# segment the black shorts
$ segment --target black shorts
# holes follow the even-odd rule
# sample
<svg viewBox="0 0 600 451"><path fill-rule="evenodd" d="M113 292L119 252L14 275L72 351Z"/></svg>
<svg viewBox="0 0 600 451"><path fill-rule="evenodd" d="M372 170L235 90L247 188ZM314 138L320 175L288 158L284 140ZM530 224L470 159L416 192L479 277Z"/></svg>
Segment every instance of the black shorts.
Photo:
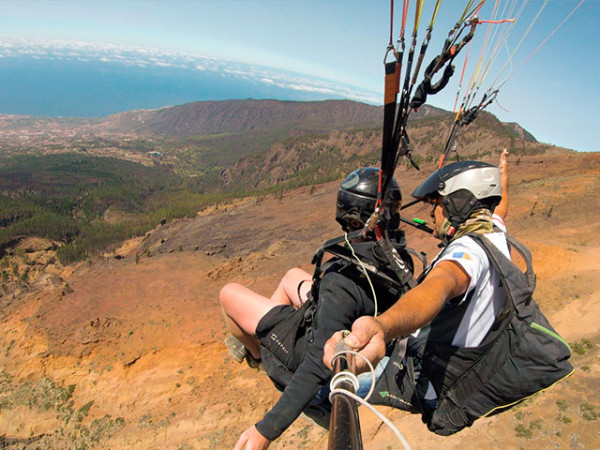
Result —
<svg viewBox="0 0 600 451"><path fill-rule="evenodd" d="M261 342L276 325L283 321L287 320L296 310L292 305L283 304L274 307L265 314L259 321L256 328L256 335Z"/></svg>
<svg viewBox="0 0 600 451"><path fill-rule="evenodd" d="M311 318L311 309L314 309L314 304L306 301L298 310L290 305L282 305L274 307L265 314L258 323L256 330L256 336L260 339L262 361L266 371L278 388L283 389L289 382L294 373L303 360L307 330L310 328L310 321L306 318Z"/></svg>

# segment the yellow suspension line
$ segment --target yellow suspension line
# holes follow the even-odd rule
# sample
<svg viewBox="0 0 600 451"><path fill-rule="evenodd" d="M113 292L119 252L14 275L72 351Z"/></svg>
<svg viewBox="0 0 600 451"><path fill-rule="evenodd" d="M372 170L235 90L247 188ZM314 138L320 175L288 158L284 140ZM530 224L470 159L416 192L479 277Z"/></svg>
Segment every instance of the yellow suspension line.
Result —
<svg viewBox="0 0 600 451"><path fill-rule="evenodd" d="M419 26L421 16L423 8L424 2L426 0L418 0L416 4L415 21L413 32L413 37L416 37Z"/></svg>
<svg viewBox="0 0 600 451"><path fill-rule="evenodd" d="M431 21L429 25L429 28L432 29L441 4L441 0L437 0L436 6L435 6Z"/></svg>

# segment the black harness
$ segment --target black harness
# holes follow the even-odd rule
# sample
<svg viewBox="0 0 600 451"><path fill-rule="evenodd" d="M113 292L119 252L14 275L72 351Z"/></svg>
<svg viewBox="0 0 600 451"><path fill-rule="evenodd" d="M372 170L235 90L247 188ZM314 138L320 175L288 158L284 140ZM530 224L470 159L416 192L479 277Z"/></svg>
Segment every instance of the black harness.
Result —
<svg viewBox="0 0 600 451"><path fill-rule="evenodd" d="M411 253L423 259L422 255L406 248L406 243L403 232L396 233L393 239L388 236L378 241L370 240L351 244L352 248L344 244L345 240L351 241L362 236L362 229L344 236L340 236L327 241L315 253L312 262L315 266L312 286L307 299L298 309L292 312L286 320L279 323L269 330L267 335L262 336L257 332L261 341L261 353L264 366L271 379L280 390L287 386L301 361L306 346L314 341L314 330L318 328L316 315L319 298L319 285L326 271L354 271L357 279L363 275L368 276L376 290L389 292L396 299L417 283L413 276L413 265ZM323 263L324 253L332 254L334 257Z"/></svg>
<svg viewBox="0 0 600 451"><path fill-rule="evenodd" d="M417 256L425 264L424 256L416 251L406 247L406 241L403 233L398 231L392 239L386 230L383 238L377 241L372 240L354 243L349 246L344 244L362 236L363 231L359 230L346 235L337 237L329 240L322 245L313 256L312 262L315 266L312 291L313 299L317 298L319 281L329 266L328 262L322 263L324 254L328 253L353 266L361 273L367 272L374 281L384 286L399 295L416 286L417 282L413 276L414 266L410 254Z"/></svg>

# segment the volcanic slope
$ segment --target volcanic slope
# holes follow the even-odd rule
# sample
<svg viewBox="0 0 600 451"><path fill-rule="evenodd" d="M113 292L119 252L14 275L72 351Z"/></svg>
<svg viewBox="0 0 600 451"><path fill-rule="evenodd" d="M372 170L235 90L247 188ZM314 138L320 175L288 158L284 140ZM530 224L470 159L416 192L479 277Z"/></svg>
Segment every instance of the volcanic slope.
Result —
<svg viewBox="0 0 600 451"><path fill-rule="evenodd" d="M233 447L239 434L262 417L279 396L266 376L230 359L224 344L227 332L218 303L219 287L234 280L269 295L287 268L299 265L310 271L311 255L323 241L339 233L333 217L338 181L274 196L253 199L201 213L195 218L164 224L141 238L124 243L117 253L66 268L52 264L53 277L11 290L6 284L0 302L0 443L3 448L227 449ZM575 374L553 388L498 416L477 421L474 426L447 438L429 433L418 416L391 409L381 409L400 429L414 448L509 449L600 448L600 402L595 395L600 387L600 333L595 321L600 311L600 218L600 153L511 157L510 210L507 222L510 231L531 248L538 277L537 301L561 334L572 344ZM280 449L321 449L327 446L327 432L301 418L271 446ZM365 449L400 449L401 445L378 419L360 407ZM421 173L406 168L397 172L405 197L432 168L424 167ZM435 241L421 232L407 228L410 246L427 251L430 260L437 250ZM405 215L428 220L429 209L412 207ZM34 253L24 244L16 246L14 253L35 261Z"/></svg>

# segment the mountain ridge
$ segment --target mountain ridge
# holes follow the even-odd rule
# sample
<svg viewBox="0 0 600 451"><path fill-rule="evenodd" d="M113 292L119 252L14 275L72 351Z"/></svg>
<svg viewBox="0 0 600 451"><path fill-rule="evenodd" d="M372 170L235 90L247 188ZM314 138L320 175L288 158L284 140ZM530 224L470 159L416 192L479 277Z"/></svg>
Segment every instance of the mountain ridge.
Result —
<svg viewBox="0 0 600 451"><path fill-rule="evenodd" d="M144 233L161 219L189 216L209 205L251 195L262 195L337 180L356 167L379 164L382 143L381 130L382 108L351 101L303 102L247 99L218 102L198 102L155 110L125 112L99 119L55 119L0 115L0 182L3 188L0 206L0 218L7 227L0 232L0 249L18 237L35 235L36 231L48 238L65 239L67 246L61 247L61 259L83 259L89 251L96 252L115 237ZM538 142L520 126L503 124L493 115L482 111L476 121L460 132L457 143L461 158L482 159L507 147L515 156L564 151ZM408 132L413 159L419 165L435 162L446 145L447 132L454 120L454 114L424 105L409 121ZM154 174L153 182L140 184L139 174ZM115 164L120 160L128 164Z"/></svg>
<svg viewBox="0 0 600 451"><path fill-rule="evenodd" d="M119 112L99 118L33 116L29 115L0 114L0 131L25 131L29 128L39 131L44 127L50 127L62 130L69 128L81 133L100 132L165 136L170 137L186 137L205 134L255 132L280 128L288 130L295 129L316 132L328 131L332 129L369 128L381 126L383 115L383 107L349 100L297 101L240 99L218 101L199 101L153 109L144 109ZM411 114L410 120L444 115L450 112L426 104ZM529 139L534 137L524 129Z"/></svg>
<svg viewBox="0 0 600 451"><path fill-rule="evenodd" d="M220 101L199 101L152 110L142 110L119 113L102 118L102 124L108 127L146 135L158 135L172 137L187 137L196 135L220 133L253 133L276 129L312 131L317 133L333 129L362 128L371 128L380 124L383 116L383 107L347 100L301 101L285 101L269 99L262 100L246 99L235 99ZM415 114L416 118L439 114L444 111L430 106L424 106L421 111Z"/></svg>
<svg viewBox="0 0 600 451"><path fill-rule="evenodd" d="M30 152L35 154L72 152L120 158L147 165L165 165L185 177L194 177L193 184L203 191L215 192L234 189L233 179L239 181L237 188L242 190L271 187L276 184L295 186L331 180L348 168L336 169L342 159L350 164L375 164L381 151L381 127L384 108L348 100L332 100L307 102L245 99L239 100L195 102L152 110L138 110L118 113L98 119L66 118L58 119L0 115L0 136L5 156ZM503 148L519 153L544 152L553 147L536 141L532 135L517 124L504 124L489 113L481 112L477 120L459 133L458 142L461 156L474 157ZM430 159L440 154L446 143L446 133L455 117L452 113L424 104L418 111L411 114L408 126L412 154L417 159ZM268 174L267 179L256 181L249 176L254 173ZM284 166L293 159L293 167ZM282 158L287 151L290 157Z"/></svg>

